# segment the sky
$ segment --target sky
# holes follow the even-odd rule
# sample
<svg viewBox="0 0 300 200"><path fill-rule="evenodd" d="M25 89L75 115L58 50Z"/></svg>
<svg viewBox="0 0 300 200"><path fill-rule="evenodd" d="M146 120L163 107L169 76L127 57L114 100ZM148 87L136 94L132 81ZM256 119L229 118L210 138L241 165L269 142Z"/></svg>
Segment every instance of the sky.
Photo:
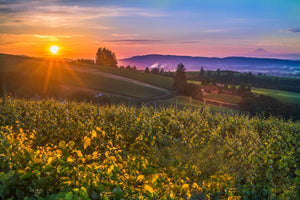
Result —
<svg viewBox="0 0 300 200"><path fill-rule="evenodd" d="M98 47L106 47L115 52L118 58L124 58L137 55L158 54L221 57L243 55L249 55L259 47L273 54L300 54L300 0L189 0L81 0L0 0L0 53L24 55L39 57L50 56L50 45L56 45L60 47L58 56L66 58L94 58Z"/></svg>

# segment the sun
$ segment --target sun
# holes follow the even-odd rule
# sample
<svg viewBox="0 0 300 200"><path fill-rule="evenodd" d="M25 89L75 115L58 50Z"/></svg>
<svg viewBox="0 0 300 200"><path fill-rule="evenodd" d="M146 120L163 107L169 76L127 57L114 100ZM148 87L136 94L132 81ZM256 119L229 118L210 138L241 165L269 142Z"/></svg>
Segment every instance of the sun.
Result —
<svg viewBox="0 0 300 200"><path fill-rule="evenodd" d="M52 46L48 49L50 50L52 54L57 54L57 53L59 49L59 47L55 45Z"/></svg>

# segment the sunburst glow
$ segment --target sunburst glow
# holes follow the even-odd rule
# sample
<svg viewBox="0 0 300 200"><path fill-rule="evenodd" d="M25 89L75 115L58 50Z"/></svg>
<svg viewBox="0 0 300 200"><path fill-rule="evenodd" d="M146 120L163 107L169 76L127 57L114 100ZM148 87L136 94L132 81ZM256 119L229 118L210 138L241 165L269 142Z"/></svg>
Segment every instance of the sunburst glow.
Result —
<svg viewBox="0 0 300 200"><path fill-rule="evenodd" d="M58 50L59 52L59 47L55 45L51 46L49 50L50 50L52 54L57 54Z"/></svg>

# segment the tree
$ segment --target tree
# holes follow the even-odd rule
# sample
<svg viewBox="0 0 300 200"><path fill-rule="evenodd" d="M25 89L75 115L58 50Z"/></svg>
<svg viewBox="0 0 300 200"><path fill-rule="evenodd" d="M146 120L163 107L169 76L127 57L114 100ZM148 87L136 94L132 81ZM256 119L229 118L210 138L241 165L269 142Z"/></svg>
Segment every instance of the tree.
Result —
<svg viewBox="0 0 300 200"><path fill-rule="evenodd" d="M164 70L163 67L160 71L160 75L164 75Z"/></svg>
<svg viewBox="0 0 300 200"><path fill-rule="evenodd" d="M146 67L145 69L145 73L150 73L149 68L150 67Z"/></svg>
<svg viewBox="0 0 300 200"><path fill-rule="evenodd" d="M221 74L220 68L218 68L217 71L217 77L219 78Z"/></svg>
<svg viewBox="0 0 300 200"><path fill-rule="evenodd" d="M203 66L201 66L200 75L199 74L200 81L203 79L204 75L204 70Z"/></svg>
<svg viewBox="0 0 300 200"><path fill-rule="evenodd" d="M186 70L184 65L181 63L179 63L177 67L176 73L174 78L173 81L173 86L179 94L185 94L186 92L187 81L186 79L185 70Z"/></svg>
<svg viewBox="0 0 300 200"><path fill-rule="evenodd" d="M96 54L96 64L103 65L111 67L116 67L117 65L117 61L115 53L108 49L107 50L104 46L104 48L98 48L98 50Z"/></svg>
<svg viewBox="0 0 300 200"><path fill-rule="evenodd" d="M154 74L159 74L159 68L152 68L151 73Z"/></svg>

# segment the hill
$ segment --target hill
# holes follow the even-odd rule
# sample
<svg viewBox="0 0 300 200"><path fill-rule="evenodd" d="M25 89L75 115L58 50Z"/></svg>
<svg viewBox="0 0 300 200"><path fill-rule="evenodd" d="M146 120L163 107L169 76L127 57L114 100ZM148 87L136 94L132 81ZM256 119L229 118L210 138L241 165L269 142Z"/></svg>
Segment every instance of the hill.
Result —
<svg viewBox="0 0 300 200"><path fill-rule="evenodd" d="M167 55L151 54L149 55L135 56L130 58L120 59L118 63L126 65L126 64L135 65L140 68L151 67L157 66L163 68L167 70L175 70L178 63L183 63L189 71L199 71L202 65L206 69L215 70L219 68L222 70L229 70L242 72L249 71L274 75L278 74L282 76L287 75L298 77L300 77L300 61L289 60L268 58L242 57L227 57L223 58L209 57L197 57L185 56Z"/></svg>
<svg viewBox="0 0 300 200"><path fill-rule="evenodd" d="M111 69L111 67L80 65L62 60L35 58L2 54L0 54L0 70L2 75L0 77L1 81L6 81L8 89L16 88L15 92L22 92L29 89L24 87L29 84L36 89L35 92L41 93L51 89L56 90L65 89L78 91L78 87L85 90L85 92L99 93L103 93L111 95L119 95L127 97L140 98L150 98L162 95L169 94L169 90L164 89L169 87L170 80L163 77L153 78L153 75L136 72L141 74L140 76L136 76L133 72L125 72L117 68ZM163 87L156 86L150 83L155 81L157 83L162 83ZM168 84L163 84L165 79ZM135 76L138 80L134 80ZM147 80L144 83L143 80ZM65 90L62 91L64 94Z"/></svg>

